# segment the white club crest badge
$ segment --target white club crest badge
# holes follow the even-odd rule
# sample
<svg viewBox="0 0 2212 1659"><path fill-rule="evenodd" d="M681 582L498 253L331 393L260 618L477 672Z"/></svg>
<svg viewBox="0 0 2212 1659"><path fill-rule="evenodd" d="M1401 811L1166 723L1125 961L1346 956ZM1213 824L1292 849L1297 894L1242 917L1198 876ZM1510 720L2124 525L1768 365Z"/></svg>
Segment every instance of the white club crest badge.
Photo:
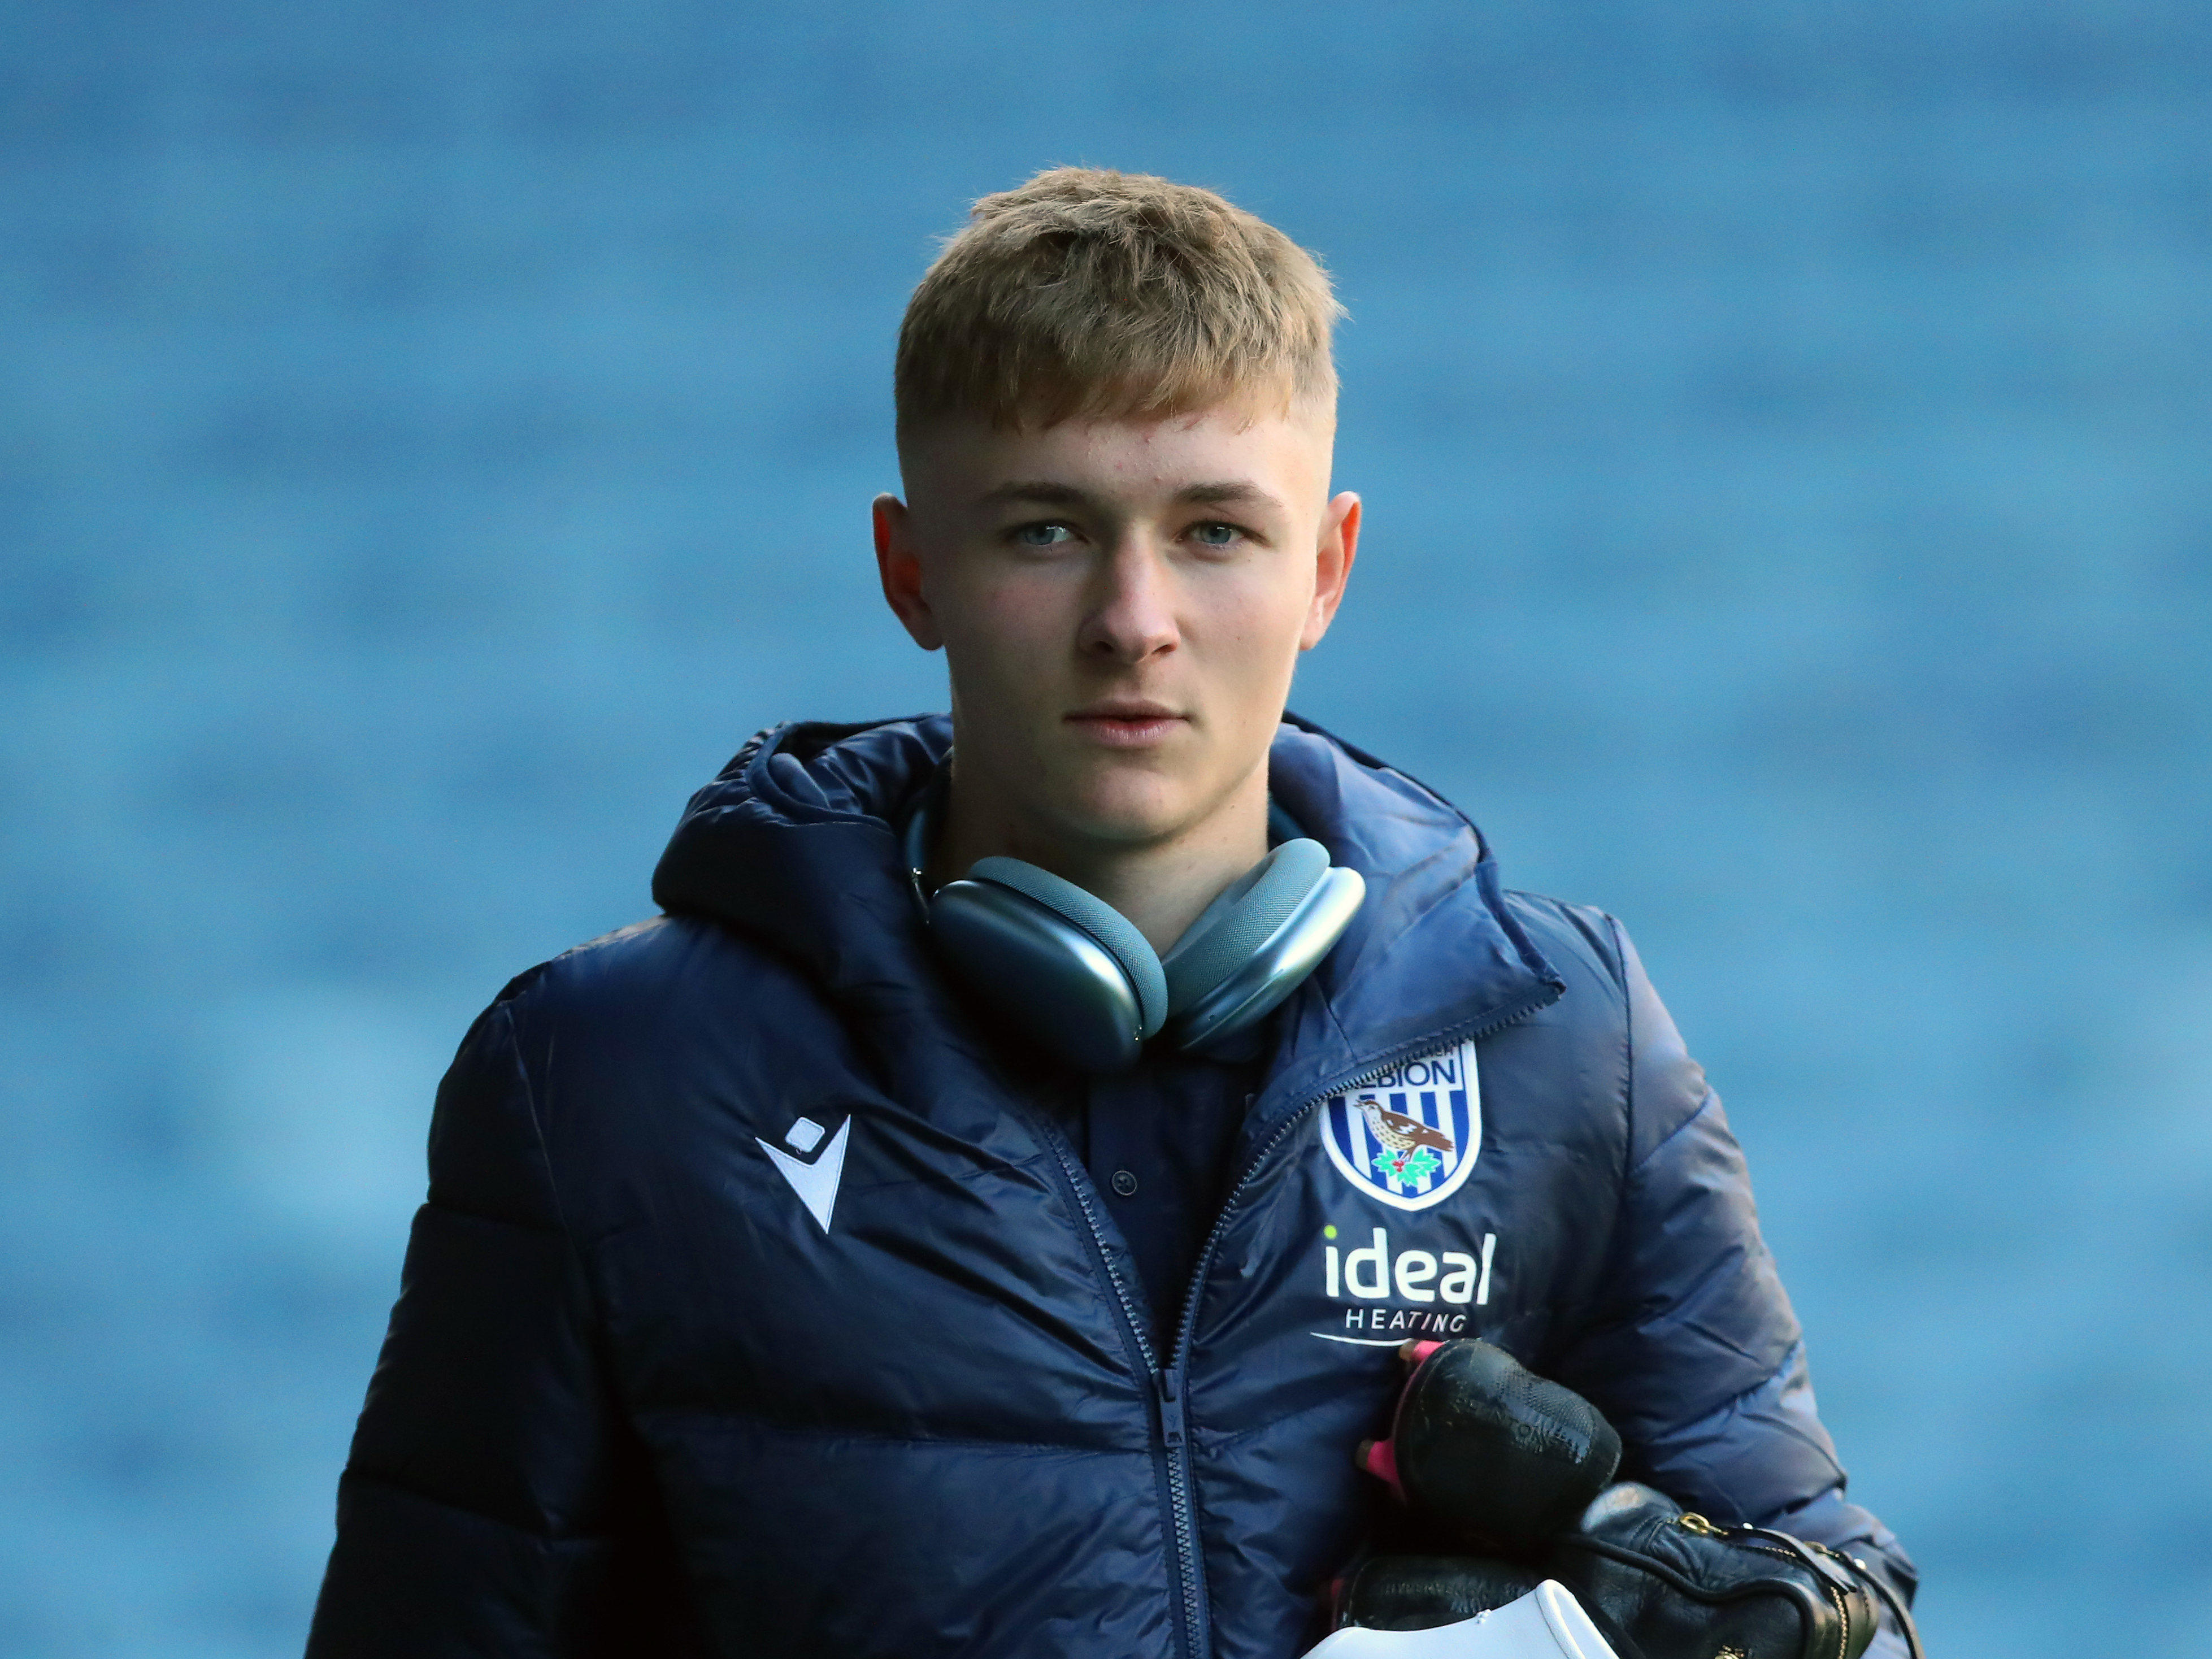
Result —
<svg viewBox="0 0 2212 1659"><path fill-rule="evenodd" d="M1471 1041L1438 1054L1410 1061L1325 1101L1321 1126L1328 1157L1344 1176L1368 1195L1400 1210L1419 1211L1443 1201L1463 1184L1479 1157L1481 1124L1475 1046Z"/></svg>

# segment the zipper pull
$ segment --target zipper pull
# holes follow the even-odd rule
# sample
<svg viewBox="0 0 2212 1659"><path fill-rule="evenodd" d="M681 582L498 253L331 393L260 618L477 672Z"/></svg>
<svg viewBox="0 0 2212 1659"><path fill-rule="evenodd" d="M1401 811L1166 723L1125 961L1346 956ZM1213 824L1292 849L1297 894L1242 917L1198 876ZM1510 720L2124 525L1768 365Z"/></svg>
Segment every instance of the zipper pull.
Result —
<svg viewBox="0 0 2212 1659"><path fill-rule="evenodd" d="M1179 1384L1176 1370L1170 1365L1156 1373L1155 1380L1164 1438L1170 1449L1181 1448L1184 1439L1183 1408L1179 1392Z"/></svg>

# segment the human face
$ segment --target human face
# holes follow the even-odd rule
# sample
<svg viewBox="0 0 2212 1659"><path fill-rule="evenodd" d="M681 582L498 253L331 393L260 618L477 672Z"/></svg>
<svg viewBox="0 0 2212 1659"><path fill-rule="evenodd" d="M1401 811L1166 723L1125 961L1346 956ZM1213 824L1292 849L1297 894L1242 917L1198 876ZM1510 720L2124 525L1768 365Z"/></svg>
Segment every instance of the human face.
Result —
<svg viewBox="0 0 2212 1659"><path fill-rule="evenodd" d="M902 451L909 501L882 496L875 507L878 558L886 598L919 645L947 652L955 723L956 792L978 799L1013 840L1070 850L1161 844L1200 832L1226 811L1263 822L1267 758L1299 654L1321 640L1340 601L1357 545L1358 497L1328 495L1333 430L1325 412L1257 413L1234 405L1156 420L1069 420L1042 429L999 430L979 422L946 422L911 437Z"/></svg>

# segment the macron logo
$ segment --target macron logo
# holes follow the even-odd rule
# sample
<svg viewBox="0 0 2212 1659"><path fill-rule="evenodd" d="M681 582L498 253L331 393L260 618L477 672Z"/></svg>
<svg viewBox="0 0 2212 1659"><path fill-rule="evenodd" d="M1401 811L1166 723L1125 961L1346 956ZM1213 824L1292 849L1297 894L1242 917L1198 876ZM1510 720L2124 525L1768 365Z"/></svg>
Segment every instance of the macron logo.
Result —
<svg viewBox="0 0 2212 1659"><path fill-rule="evenodd" d="M829 1231L844 1160L852 1120L849 1116L830 1139L827 1148L811 1164L801 1160L821 1145L826 1132L822 1126L802 1115L787 1132L784 1141L800 1156L796 1157L762 1139L757 1141L825 1233Z"/></svg>

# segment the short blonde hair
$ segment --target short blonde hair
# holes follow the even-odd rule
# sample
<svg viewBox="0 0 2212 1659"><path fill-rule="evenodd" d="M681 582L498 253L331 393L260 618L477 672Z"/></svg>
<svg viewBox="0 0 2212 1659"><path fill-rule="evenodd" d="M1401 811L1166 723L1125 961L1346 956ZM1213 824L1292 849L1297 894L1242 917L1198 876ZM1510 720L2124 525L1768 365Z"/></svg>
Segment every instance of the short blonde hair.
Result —
<svg viewBox="0 0 2212 1659"><path fill-rule="evenodd" d="M1243 398L1333 406L1337 387L1330 334L1342 312L1320 262L1279 230L1211 191L1155 177L1077 167L1043 171L1015 190L983 197L972 206L968 226L950 239L912 295L900 331L894 394L901 434L944 416L979 417L1000 427L1047 426L1071 417L1146 418L1188 412Z"/></svg>

